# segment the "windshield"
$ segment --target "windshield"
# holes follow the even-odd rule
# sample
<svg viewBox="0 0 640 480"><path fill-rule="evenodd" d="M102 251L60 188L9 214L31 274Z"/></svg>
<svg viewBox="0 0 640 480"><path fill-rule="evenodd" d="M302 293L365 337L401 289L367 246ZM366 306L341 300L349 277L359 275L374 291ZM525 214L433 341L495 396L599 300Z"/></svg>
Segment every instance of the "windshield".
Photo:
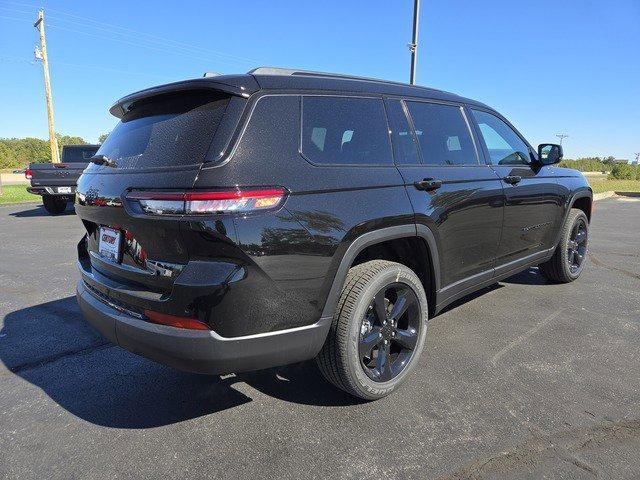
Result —
<svg viewBox="0 0 640 480"><path fill-rule="evenodd" d="M167 94L136 102L118 124L98 150L97 155L105 155L108 159L116 162L118 169L135 169L194 164L203 162L216 130L223 116L230 96L209 90Z"/></svg>

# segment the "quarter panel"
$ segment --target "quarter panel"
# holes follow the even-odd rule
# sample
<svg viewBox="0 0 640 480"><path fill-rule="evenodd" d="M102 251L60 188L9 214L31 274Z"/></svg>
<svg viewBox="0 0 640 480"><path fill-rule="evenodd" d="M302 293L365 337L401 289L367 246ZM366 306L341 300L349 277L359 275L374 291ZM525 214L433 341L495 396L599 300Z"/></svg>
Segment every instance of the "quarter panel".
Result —
<svg viewBox="0 0 640 480"><path fill-rule="evenodd" d="M300 96L293 94L269 95L253 99L249 107L251 113L229 158L218 165L204 165L194 185L197 189L232 185L249 186L284 186L289 192L284 208L273 214L239 217L234 222L238 243L244 253L247 277L235 286L238 296L234 298L234 288L230 288L222 302L216 306L215 315L221 319L227 315L241 316L251 331L267 331L311 324L319 319L342 257L353 240L366 232L395 225L411 225L415 233L413 209L405 191L403 178L391 161L385 166L313 165L300 155ZM238 334L229 324L222 333L229 335Z"/></svg>

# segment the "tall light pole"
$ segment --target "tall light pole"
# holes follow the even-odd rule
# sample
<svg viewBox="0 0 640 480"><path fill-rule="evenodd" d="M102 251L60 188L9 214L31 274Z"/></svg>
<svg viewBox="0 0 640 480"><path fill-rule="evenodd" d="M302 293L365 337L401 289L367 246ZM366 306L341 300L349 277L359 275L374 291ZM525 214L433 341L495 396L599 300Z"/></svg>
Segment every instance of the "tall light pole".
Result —
<svg viewBox="0 0 640 480"><path fill-rule="evenodd" d="M418 37L419 12L420 4L420 0L414 0L413 24L413 28L412 43L408 44L409 49L411 53L410 84L415 84L416 69L417 59Z"/></svg>
<svg viewBox="0 0 640 480"><path fill-rule="evenodd" d="M44 12L40 10L36 21L33 26L39 29L40 45L40 49L36 49L36 56L41 59L43 66L45 87L45 91L47 110L49 135L52 163L60 163L57 139L55 135L53 109L48 60L44 24Z"/></svg>
<svg viewBox="0 0 640 480"><path fill-rule="evenodd" d="M556 138L557 136L560 140L560 145L562 145L562 143L563 139L569 137L569 135L565 134L556 134Z"/></svg>

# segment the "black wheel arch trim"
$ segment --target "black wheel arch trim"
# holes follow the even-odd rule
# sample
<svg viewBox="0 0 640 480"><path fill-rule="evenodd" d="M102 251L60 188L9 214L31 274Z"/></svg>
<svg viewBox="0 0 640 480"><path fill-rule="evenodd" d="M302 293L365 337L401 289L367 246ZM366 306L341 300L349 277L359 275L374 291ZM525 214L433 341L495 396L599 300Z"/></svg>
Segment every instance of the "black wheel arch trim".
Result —
<svg viewBox="0 0 640 480"><path fill-rule="evenodd" d="M593 205L593 195L592 191L590 187L584 187L574 192L569 196L567 200L562 222L558 231L556 235L556 240L554 244L553 243L554 247L558 245L560 238L562 230L562 226L566 221L576 201L581 198L589 198L591 202L591 205ZM586 215L590 221L591 212Z"/></svg>
<svg viewBox="0 0 640 480"><path fill-rule="evenodd" d="M386 241L400 238L417 237L424 239L427 243L429 251L435 291L440 290L440 277L439 258L436 240L434 234L427 226L420 224L408 224L388 227L367 232L354 239L349 245L341 260L337 269L322 311L322 317L332 317L348 272L357 255L369 246Z"/></svg>

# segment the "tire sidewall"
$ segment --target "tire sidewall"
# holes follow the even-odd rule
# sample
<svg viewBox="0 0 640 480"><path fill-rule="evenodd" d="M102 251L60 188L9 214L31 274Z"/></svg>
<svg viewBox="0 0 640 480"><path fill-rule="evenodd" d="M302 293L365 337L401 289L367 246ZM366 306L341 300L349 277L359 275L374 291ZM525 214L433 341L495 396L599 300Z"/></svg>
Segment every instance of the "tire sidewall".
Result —
<svg viewBox="0 0 640 480"><path fill-rule="evenodd" d="M588 253L589 231L589 224L586 215L581 210L573 211L568 219L567 228L566 228L560 245L561 249L560 254L561 264L564 275L571 281L577 279L583 271L586 260L586 252L585 254L585 258L579 268L576 272L571 272L568 263L568 243L573 229L577 222L581 220L584 222L587 233L587 251Z"/></svg>
<svg viewBox="0 0 640 480"><path fill-rule="evenodd" d="M358 303L349 320L348 343L346 347L347 363L350 378L354 380L354 386L364 398L377 399L385 396L397 389L406 377L411 374L418 362L425 344L428 319L428 306L424 289L417 275L405 266L398 264L386 268L382 271L363 289L358 298ZM422 318L419 338L409 363L399 375L386 382L375 382L366 374L361 365L358 347L362 320L373 296L385 286L394 282L404 283L414 291L418 299Z"/></svg>
<svg viewBox="0 0 640 480"><path fill-rule="evenodd" d="M47 196L43 196L43 205L46 211L51 214L54 215L60 214L66 210L67 202L58 198L54 196L49 195Z"/></svg>

